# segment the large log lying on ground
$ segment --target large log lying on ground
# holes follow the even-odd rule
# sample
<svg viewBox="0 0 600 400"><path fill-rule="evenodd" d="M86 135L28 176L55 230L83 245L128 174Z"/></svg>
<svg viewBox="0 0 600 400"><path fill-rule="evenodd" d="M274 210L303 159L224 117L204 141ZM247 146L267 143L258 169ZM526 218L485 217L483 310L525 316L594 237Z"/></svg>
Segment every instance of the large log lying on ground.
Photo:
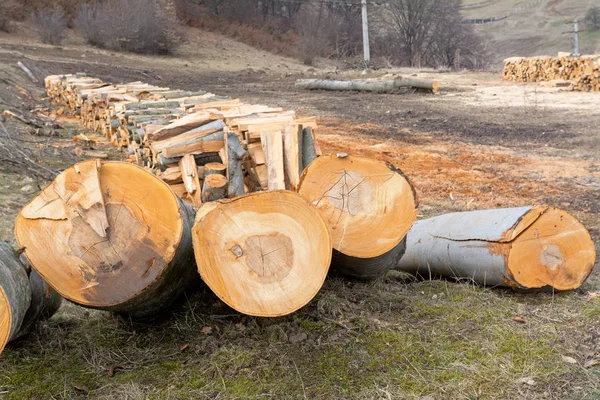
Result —
<svg viewBox="0 0 600 400"><path fill-rule="evenodd" d="M198 212L192 232L195 254L200 275L216 295L232 308L249 315L274 317L288 314L302 307L313 298L321 287L327 274L331 259L331 239L326 225L315 208L299 195L288 191L268 191L249 194L233 199L204 204Z"/></svg>
<svg viewBox="0 0 600 400"><path fill-rule="evenodd" d="M342 81L319 79L304 79L296 81L295 87L299 89L315 90L351 91L390 92L405 87L430 91L436 93L439 87L439 82L434 80L412 79L405 78L400 79L381 81Z"/></svg>
<svg viewBox="0 0 600 400"><path fill-rule="evenodd" d="M25 270L18 260L12 248L6 242L0 242L0 352L3 350L7 342L17 337L26 313L29 308L31 301L31 291L27 274Z"/></svg>
<svg viewBox="0 0 600 400"><path fill-rule="evenodd" d="M307 166L301 178L299 192L303 196L317 207L331 231L334 252L332 265L347 275L363 279L375 278L384 274L397 263L404 250L403 239L416 218L418 204L414 189L402 172L389 163L341 154L320 157Z"/></svg>
<svg viewBox="0 0 600 400"><path fill-rule="evenodd" d="M190 231L193 218L193 210L170 190L169 186L154 175L135 165L128 163L92 160L76 164L63 172L35 198L23 208L17 219L15 230L17 240L25 249L25 255L35 270L64 297L83 306L142 316L148 315L166 307L193 282L197 274L193 260Z"/></svg>
<svg viewBox="0 0 600 400"><path fill-rule="evenodd" d="M407 237L407 251L395 269L421 275L426 278L439 277L471 279L480 284L490 286L506 286L522 289L552 287L558 290L566 290L578 288L589 275L595 262L595 247L589 234L583 225L566 211L546 206L540 206L453 213L416 222Z"/></svg>
<svg viewBox="0 0 600 400"><path fill-rule="evenodd" d="M35 271L29 269L25 264L21 263L11 246L5 242L0 242L0 354L6 343L25 335L33 328L36 322L51 317L60 307L62 299Z"/></svg>

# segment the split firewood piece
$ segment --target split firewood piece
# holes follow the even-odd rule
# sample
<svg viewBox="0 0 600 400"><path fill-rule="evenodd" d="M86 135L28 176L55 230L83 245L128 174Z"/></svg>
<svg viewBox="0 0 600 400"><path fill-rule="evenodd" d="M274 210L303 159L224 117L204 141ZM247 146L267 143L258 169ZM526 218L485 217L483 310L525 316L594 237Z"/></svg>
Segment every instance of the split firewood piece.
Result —
<svg viewBox="0 0 600 400"><path fill-rule="evenodd" d="M177 167L171 167L167 168L162 172L156 175L159 177L164 181L169 184L173 184L182 183L183 179L181 169L178 165Z"/></svg>
<svg viewBox="0 0 600 400"><path fill-rule="evenodd" d="M204 165L204 176L207 176L213 174L218 174L224 176L226 175L227 168L224 164L215 162L211 162Z"/></svg>
<svg viewBox="0 0 600 400"><path fill-rule="evenodd" d="M29 276L29 281L31 292L31 303L25 315L20 329L15 338L27 335L33 328L38 321L47 320L58 311L62 303L62 297L44 281L41 277L31 266L24 255L20 254L19 261L24 269L26 270Z"/></svg>
<svg viewBox="0 0 600 400"><path fill-rule="evenodd" d="M204 204L198 213L192 232L196 260L201 277L218 297L231 307L242 313L258 316L273 317L292 313L306 304L317 294L326 277L331 259L331 240L327 227L316 209L299 195L288 191L268 191L249 194L231 199Z"/></svg>
<svg viewBox="0 0 600 400"><path fill-rule="evenodd" d="M163 140L180 134L201 126L210 122L212 118L209 112L204 111L200 111L188 115L177 120L152 133L152 140Z"/></svg>
<svg viewBox="0 0 600 400"><path fill-rule="evenodd" d="M421 275L427 278L440 277L472 280L485 286L506 286L522 289L550 287L559 290L568 290L578 288L590 274L595 262L595 246L587 230L576 218L563 210L546 206L537 206L452 213L416 222L408 233L406 253L397 265L396 269Z"/></svg>
<svg viewBox="0 0 600 400"><path fill-rule="evenodd" d="M209 135L195 139L183 144L167 148L166 148L161 152L165 157L170 158L179 157L188 154L197 154L218 152L222 148L224 147L224 131L219 131Z"/></svg>
<svg viewBox="0 0 600 400"><path fill-rule="evenodd" d="M189 234L194 211L173 193L167 184L151 173L133 164L121 162L102 162L99 171L100 192L105 200L105 210L109 225L105 238L96 232L80 215L64 211L67 205L61 207L55 205L63 200L50 197L46 189L23 208L16 221L15 232L19 245L26 248L24 253L35 270L62 296L82 306L131 314L135 316L150 315L166 307L185 290L197 274L191 260L191 238ZM76 165L64 171L49 187L56 187L58 192L69 192L71 198L88 199L88 191L94 189L80 183Z"/></svg>
<svg viewBox="0 0 600 400"><path fill-rule="evenodd" d="M217 200L225 198L227 196L228 186L228 181L226 177L220 174L212 174L206 175L203 182L202 191L202 202L208 202Z"/></svg>
<svg viewBox="0 0 600 400"><path fill-rule="evenodd" d="M282 135L281 131L277 131L273 132L261 132L261 144L266 162L268 177L268 190L284 190L285 188L284 166L283 159L283 148Z"/></svg>
<svg viewBox="0 0 600 400"><path fill-rule="evenodd" d="M286 185L287 183L286 189L296 191L299 183L300 175L299 154L301 158L301 148L299 148L298 127L290 124L289 126L285 127L283 133L284 155L284 166Z"/></svg>
<svg viewBox="0 0 600 400"><path fill-rule="evenodd" d="M152 137L149 139L152 140L151 147L154 151L159 152L171 147L183 145L193 142L220 131L226 126L222 120L217 120L173 137L166 139L157 141Z"/></svg>
<svg viewBox="0 0 600 400"><path fill-rule="evenodd" d="M199 206L201 203L201 187L198 174L197 167L194 156L190 154L185 154L179 162L179 167L181 171L184 184L187 192L190 196L186 197L186 200L190 201L192 205Z"/></svg>
<svg viewBox="0 0 600 400"><path fill-rule="evenodd" d="M15 253L10 245L5 242L0 242L0 354L7 343L17 337L19 331L31 302L31 290L29 280L26 271L19 262Z"/></svg>
<svg viewBox="0 0 600 400"><path fill-rule="evenodd" d="M228 131L227 134L227 146L226 146L228 161L227 175L229 183L228 186L228 197L236 197L245 194L244 179L242 168L242 162L244 158L248 153L245 149L243 149L240 143L238 135L234 132Z"/></svg>
<svg viewBox="0 0 600 400"><path fill-rule="evenodd" d="M395 266L404 250L404 238L416 218L418 204L414 188L402 172L391 164L385 162L340 154L320 157L307 166L301 178L299 189L299 193L317 207L331 231L334 252L332 265L347 275L364 279L379 277Z"/></svg>

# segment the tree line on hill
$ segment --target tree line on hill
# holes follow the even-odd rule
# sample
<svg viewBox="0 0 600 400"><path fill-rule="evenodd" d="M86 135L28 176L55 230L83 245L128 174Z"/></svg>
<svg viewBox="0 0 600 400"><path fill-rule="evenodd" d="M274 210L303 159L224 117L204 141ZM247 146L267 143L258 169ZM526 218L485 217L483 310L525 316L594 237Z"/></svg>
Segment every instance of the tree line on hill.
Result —
<svg viewBox="0 0 600 400"><path fill-rule="evenodd" d="M357 65L362 59L361 3L351 0L100 0L4 0L0 6L0 29L10 30L10 20L30 19L44 42L58 45L66 38L67 28L72 28L91 45L121 51L164 54L173 53L184 37L180 25L187 25L220 32L250 45L281 54L298 58L307 64L313 64L317 58L331 58ZM387 66L398 66L476 69L486 67L489 58L483 38L475 32L473 26L462 23L461 0L390 0L384 3L368 1L371 53L374 62Z"/></svg>

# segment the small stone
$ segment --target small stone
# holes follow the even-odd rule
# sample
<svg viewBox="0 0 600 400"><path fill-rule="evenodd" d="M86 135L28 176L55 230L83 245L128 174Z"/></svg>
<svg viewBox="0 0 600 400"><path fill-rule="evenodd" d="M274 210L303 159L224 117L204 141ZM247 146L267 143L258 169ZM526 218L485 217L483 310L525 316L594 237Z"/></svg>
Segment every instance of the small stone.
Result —
<svg viewBox="0 0 600 400"><path fill-rule="evenodd" d="M34 188L30 185L26 185L21 188L21 191L26 192L30 191Z"/></svg>
<svg viewBox="0 0 600 400"><path fill-rule="evenodd" d="M293 344L296 344L301 342L307 339L308 337L305 331L303 330L299 330L298 332L294 334L289 336L289 342Z"/></svg>

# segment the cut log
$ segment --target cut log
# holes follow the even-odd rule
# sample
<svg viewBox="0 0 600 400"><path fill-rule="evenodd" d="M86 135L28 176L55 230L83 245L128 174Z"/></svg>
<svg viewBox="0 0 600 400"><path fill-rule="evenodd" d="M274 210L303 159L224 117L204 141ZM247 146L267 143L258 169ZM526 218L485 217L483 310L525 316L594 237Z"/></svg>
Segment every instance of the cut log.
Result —
<svg viewBox="0 0 600 400"><path fill-rule="evenodd" d="M285 183L283 157L283 149L282 134L280 130L275 132L261 132L261 143L266 163L268 176L268 190L285 190Z"/></svg>
<svg viewBox="0 0 600 400"><path fill-rule="evenodd" d="M436 93L439 87L439 82L434 80L406 79L401 79L382 81L342 81L315 79L307 79L297 80L295 85L297 89L318 90L351 91L391 92L401 87L409 87L417 89L427 90Z"/></svg>
<svg viewBox="0 0 600 400"><path fill-rule="evenodd" d="M207 176L213 174L218 174L224 176L226 175L227 168L224 164L215 162L213 162L205 164L204 169L204 176Z"/></svg>
<svg viewBox="0 0 600 400"><path fill-rule="evenodd" d="M190 154L185 154L178 163L182 174L182 179L188 194L184 199L190 202L192 205L197 206L201 205L201 187L198 174L197 167L194 156Z"/></svg>
<svg viewBox="0 0 600 400"><path fill-rule="evenodd" d="M566 211L546 206L538 206L453 213L419 221L412 227L407 236L407 250L395 269L421 275L426 278L441 277L472 280L484 286L506 286L522 289L531 289L549 287L559 290L568 290L578 288L589 275L595 263L595 247L590 235L582 224Z"/></svg>
<svg viewBox="0 0 600 400"><path fill-rule="evenodd" d="M227 148L228 166L227 173L229 182L228 187L228 197L236 197L245 194L244 179L242 168L242 161L248 153L247 151L243 149L240 143L239 138L235 133L231 131L227 133Z"/></svg>
<svg viewBox="0 0 600 400"><path fill-rule="evenodd" d="M44 281L38 273L34 270L30 269L29 276L29 280L31 291L31 304L25 316L17 337L27 335L33 328L37 322L48 319L58 311L62 303L62 297Z"/></svg>
<svg viewBox="0 0 600 400"><path fill-rule="evenodd" d="M372 279L383 275L397 263L404 249L403 239L416 218L418 204L415 191L411 184L401 171L389 163L363 158L344 155L321 156L306 167L301 179L298 192L317 207L331 231L334 252L332 265L346 275L362 279Z"/></svg>
<svg viewBox="0 0 600 400"><path fill-rule="evenodd" d="M141 316L151 315L165 308L189 286L197 275L194 268L190 233L193 210L173 193L168 185L151 173L133 164L121 162L102 162L98 171L97 188L80 184L77 170L90 170L89 161L73 166L63 172L21 211L16 221L15 232L18 243L27 249L23 252L35 270L62 296L82 306ZM98 193L103 197L108 225L105 238L84 218L89 209L98 209L97 202L90 208L90 193ZM62 193L70 194L63 198Z"/></svg>
<svg viewBox="0 0 600 400"><path fill-rule="evenodd" d="M164 127L156 131L152 135L154 140L163 140L175 136L206 124L212 120L209 112L201 111L183 117Z"/></svg>
<svg viewBox="0 0 600 400"><path fill-rule="evenodd" d="M225 198L227 195L228 187L227 189L228 183L227 179L225 176L218 174L212 174L206 175L203 182L202 193L202 202L209 202L214 201Z"/></svg>
<svg viewBox="0 0 600 400"><path fill-rule="evenodd" d="M285 191L269 191L249 194L232 199L206 204L199 210L192 233L198 269L202 278L216 295L227 304L238 311L249 315L271 317L285 315L295 311L309 302L319 291L327 274L331 258L331 239L326 225L314 207L296 193Z"/></svg>
<svg viewBox="0 0 600 400"><path fill-rule="evenodd" d="M8 341L15 339L21 327L25 316L30 306L31 300L31 290L28 277L24 267L19 263L18 259L11 246L5 242L0 242L0 354Z"/></svg>

